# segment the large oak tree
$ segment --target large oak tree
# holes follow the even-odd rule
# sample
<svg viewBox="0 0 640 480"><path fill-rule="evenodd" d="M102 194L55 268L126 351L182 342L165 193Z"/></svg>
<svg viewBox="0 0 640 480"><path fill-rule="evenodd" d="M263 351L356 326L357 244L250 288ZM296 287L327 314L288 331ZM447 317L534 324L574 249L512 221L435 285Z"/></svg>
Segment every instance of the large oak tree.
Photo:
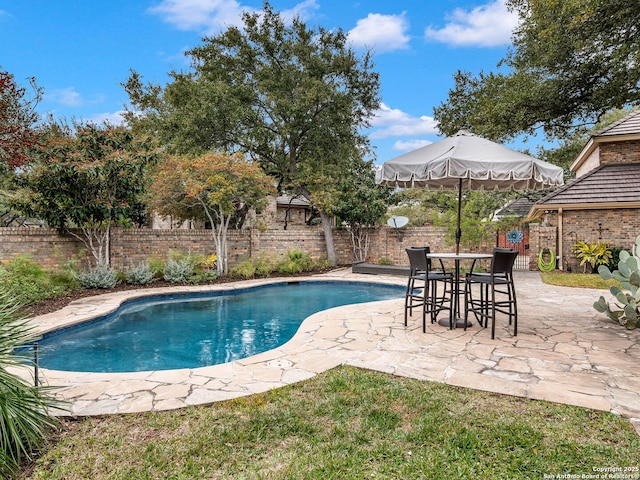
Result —
<svg viewBox="0 0 640 480"><path fill-rule="evenodd" d="M172 81L164 86L144 84L140 75L133 71L125 86L132 105L126 119L133 128L153 132L171 152L197 154L212 150L240 151L260 164L266 173L277 179L280 190L305 196L320 208L329 262L336 264L330 217L326 208L340 178L352 172L353 168L369 151L368 138L359 132L368 125L372 113L379 105L379 82L368 53L360 57L347 44L347 37L341 30L329 31L322 28L310 28L297 17L289 24L265 2L263 12L243 14L243 28L232 27L220 34L205 38L202 45L188 52L192 59L191 72L171 72Z"/></svg>
<svg viewBox="0 0 640 480"><path fill-rule="evenodd" d="M626 0L509 0L508 4L519 13L521 25L514 33L513 45L497 72L481 73L477 76L460 71L455 75L455 86L449 93L447 100L435 109L435 116L443 133L452 134L462 128L470 128L476 133L492 139L505 141L523 134L533 134L542 128L549 139L566 137L596 124L606 112L619 108L640 105L640 3Z"/></svg>

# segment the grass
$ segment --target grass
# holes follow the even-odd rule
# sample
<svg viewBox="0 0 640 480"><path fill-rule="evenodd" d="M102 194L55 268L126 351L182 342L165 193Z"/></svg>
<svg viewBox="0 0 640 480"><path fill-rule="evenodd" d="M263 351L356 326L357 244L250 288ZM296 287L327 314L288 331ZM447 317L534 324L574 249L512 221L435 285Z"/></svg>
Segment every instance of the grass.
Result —
<svg viewBox="0 0 640 480"><path fill-rule="evenodd" d="M628 421L610 413L465 389L340 366L302 383L239 399L167 412L84 418L69 421L53 445L38 459L28 479L191 479L214 478L237 479L454 479L526 479L561 474L592 474L595 467L637 467L640 439Z"/></svg>
<svg viewBox="0 0 640 480"><path fill-rule="evenodd" d="M581 288L608 289L613 285L620 285L615 279L606 280L602 279L599 274L590 274L558 272L541 273L541 277L544 283L561 286Z"/></svg>

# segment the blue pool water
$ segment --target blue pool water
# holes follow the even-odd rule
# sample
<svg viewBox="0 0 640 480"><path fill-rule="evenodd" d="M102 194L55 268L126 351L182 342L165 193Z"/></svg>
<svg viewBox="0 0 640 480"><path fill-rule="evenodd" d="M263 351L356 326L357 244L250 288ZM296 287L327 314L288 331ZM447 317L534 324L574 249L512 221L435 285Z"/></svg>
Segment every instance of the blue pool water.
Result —
<svg viewBox="0 0 640 480"><path fill-rule="evenodd" d="M39 366L48 369L88 372L124 372L192 368L224 363L254 355L275 348L291 339L304 319L314 313L337 306L403 297L403 287L355 282L295 282L249 288L232 292L214 292L146 297L124 303L116 312L79 326L71 327L47 334L39 343Z"/></svg>

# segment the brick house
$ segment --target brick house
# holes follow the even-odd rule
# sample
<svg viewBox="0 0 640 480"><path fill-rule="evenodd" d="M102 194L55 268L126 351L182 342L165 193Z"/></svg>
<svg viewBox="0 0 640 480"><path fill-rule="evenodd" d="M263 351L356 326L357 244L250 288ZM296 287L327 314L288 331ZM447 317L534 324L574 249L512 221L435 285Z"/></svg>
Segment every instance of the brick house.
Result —
<svg viewBox="0 0 640 480"><path fill-rule="evenodd" d="M555 228L556 232L555 250L559 259L558 268L577 271L579 263L571 249L578 239L592 244L598 241L608 242L611 247L621 247L629 250L640 232L640 111L636 111L592 136L569 169L576 173L576 178L534 204L528 217L540 219L540 227ZM552 243L547 229L547 242Z"/></svg>

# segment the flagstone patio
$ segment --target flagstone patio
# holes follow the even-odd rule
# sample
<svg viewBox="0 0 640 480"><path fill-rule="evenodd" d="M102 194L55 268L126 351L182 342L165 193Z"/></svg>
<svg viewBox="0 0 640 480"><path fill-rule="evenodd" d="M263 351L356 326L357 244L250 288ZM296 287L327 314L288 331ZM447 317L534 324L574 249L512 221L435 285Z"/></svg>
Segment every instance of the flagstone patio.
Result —
<svg viewBox="0 0 640 480"><path fill-rule="evenodd" d="M310 378L328 369L345 364L413 378L441 382L452 385L615 412L630 419L640 434L640 330L628 331L592 309L592 304L603 292L598 290L557 287L544 284L537 272L515 272L519 311L518 336L514 338L498 316L495 341L490 339L490 330L475 325L467 330L450 330L437 324L427 326L427 332L423 334L420 314L416 312L406 328L403 321L403 299L340 307L315 314L305 320L292 340L277 349L227 364L191 369L130 373L83 373L40 370L42 384L58 386L57 395L69 402L69 410L62 415L95 415L172 409L218 401L261 392ZM99 315L114 309L125 299L142 295L139 290L82 299L59 311L30 320L42 332ZM394 283L404 283L402 277L354 274L348 269L340 269L318 277L325 279ZM256 280L205 287L176 287L170 291L182 290L233 289L282 280ZM152 293L161 293L163 289L153 289ZM33 371L21 373L32 377Z"/></svg>

